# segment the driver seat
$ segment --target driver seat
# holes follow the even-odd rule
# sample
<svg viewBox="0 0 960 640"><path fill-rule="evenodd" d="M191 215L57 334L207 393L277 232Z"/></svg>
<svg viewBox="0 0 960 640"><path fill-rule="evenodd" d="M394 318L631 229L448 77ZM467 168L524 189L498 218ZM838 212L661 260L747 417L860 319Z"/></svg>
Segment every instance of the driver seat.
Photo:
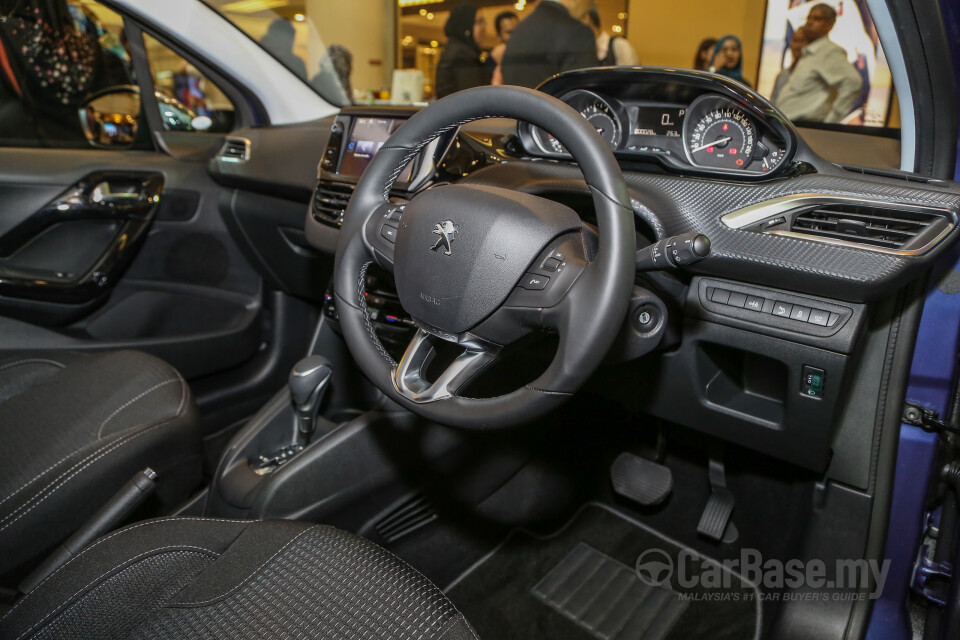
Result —
<svg viewBox="0 0 960 640"><path fill-rule="evenodd" d="M468 623L441 591L413 568L374 543L328 526L292 521L246 521L187 518L167 518L141 522L101 538L49 576L0 618L0 637L11 640L86 638L144 638L303 639L478 640Z"/></svg>

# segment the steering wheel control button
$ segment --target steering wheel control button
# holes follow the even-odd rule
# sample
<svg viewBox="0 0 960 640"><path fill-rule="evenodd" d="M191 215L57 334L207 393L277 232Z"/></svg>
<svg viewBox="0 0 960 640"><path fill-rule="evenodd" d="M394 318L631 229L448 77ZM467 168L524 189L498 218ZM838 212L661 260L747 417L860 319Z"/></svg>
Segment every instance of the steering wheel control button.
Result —
<svg viewBox="0 0 960 640"><path fill-rule="evenodd" d="M754 296L747 296L746 302L744 308L752 311L761 312L763 308L765 300L766 299Z"/></svg>
<svg viewBox="0 0 960 640"><path fill-rule="evenodd" d="M818 309L812 309L810 313L809 323L821 326L827 326L830 314L829 312Z"/></svg>
<svg viewBox="0 0 960 640"><path fill-rule="evenodd" d="M809 321L811 309L807 307L799 305L795 305L791 313L790 318L796 321L803 322L807 322Z"/></svg>
<svg viewBox="0 0 960 640"><path fill-rule="evenodd" d="M790 304L779 301L776 301L773 308L772 314L775 316L790 318L794 307Z"/></svg>
<svg viewBox="0 0 960 640"><path fill-rule="evenodd" d="M555 272L561 264L563 260L552 256L547 258L542 264L542 268L547 271Z"/></svg>
<svg viewBox="0 0 960 640"><path fill-rule="evenodd" d="M397 236L397 225L389 222L385 222L380 229L380 235L390 243L395 243Z"/></svg>
<svg viewBox="0 0 960 640"><path fill-rule="evenodd" d="M524 276L519 285L522 288L529 290L543 290L548 285L550 278L539 274L528 272Z"/></svg>
<svg viewBox="0 0 960 640"><path fill-rule="evenodd" d="M727 304L731 306L739 308L743 308L746 303L747 297L745 294L738 292L731 292Z"/></svg>
<svg viewBox="0 0 960 640"><path fill-rule="evenodd" d="M802 370L801 383L801 393L809 397L816 398L822 398L824 391L826 374L824 370L814 367L808 365L804 365Z"/></svg>

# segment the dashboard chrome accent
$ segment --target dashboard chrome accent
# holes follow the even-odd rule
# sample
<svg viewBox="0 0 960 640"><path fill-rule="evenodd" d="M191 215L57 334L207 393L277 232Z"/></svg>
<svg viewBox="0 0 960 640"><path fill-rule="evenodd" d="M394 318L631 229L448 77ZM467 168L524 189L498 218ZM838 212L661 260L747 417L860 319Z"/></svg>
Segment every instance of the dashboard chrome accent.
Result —
<svg viewBox="0 0 960 640"><path fill-rule="evenodd" d="M761 232L766 234L797 238L861 250L904 256L912 256L921 255L931 250L948 236L956 228L958 221L957 210L941 207L904 203L859 196L834 195L811 193L800 193L754 204L721 216L724 225L732 229L740 230L773 218L801 212L815 206L834 205L852 205L943 216L947 221L947 225L934 237L918 248L906 250L878 247L852 241L824 237L801 232L776 229Z"/></svg>

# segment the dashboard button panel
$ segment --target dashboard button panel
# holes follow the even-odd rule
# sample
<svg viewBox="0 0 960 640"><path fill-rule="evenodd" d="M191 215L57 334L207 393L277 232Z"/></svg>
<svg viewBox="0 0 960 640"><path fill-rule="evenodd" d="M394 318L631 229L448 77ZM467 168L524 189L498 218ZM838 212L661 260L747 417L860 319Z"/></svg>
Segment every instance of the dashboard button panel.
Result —
<svg viewBox="0 0 960 640"><path fill-rule="evenodd" d="M700 276L694 278L687 300L688 313L705 319L808 344L840 350L850 349L863 319L863 305L820 298L754 285Z"/></svg>

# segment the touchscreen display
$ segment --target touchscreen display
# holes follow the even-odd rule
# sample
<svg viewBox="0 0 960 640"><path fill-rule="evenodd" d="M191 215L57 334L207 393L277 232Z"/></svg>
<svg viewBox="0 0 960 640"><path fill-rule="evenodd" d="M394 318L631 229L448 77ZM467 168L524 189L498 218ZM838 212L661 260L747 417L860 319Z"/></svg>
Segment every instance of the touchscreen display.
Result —
<svg viewBox="0 0 960 640"><path fill-rule="evenodd" d="M401 119L376 117L358 117L355 121L343 155L339 173L346 176L359 177L369 164L372 158L392 134L405 121Z"/></svg>

